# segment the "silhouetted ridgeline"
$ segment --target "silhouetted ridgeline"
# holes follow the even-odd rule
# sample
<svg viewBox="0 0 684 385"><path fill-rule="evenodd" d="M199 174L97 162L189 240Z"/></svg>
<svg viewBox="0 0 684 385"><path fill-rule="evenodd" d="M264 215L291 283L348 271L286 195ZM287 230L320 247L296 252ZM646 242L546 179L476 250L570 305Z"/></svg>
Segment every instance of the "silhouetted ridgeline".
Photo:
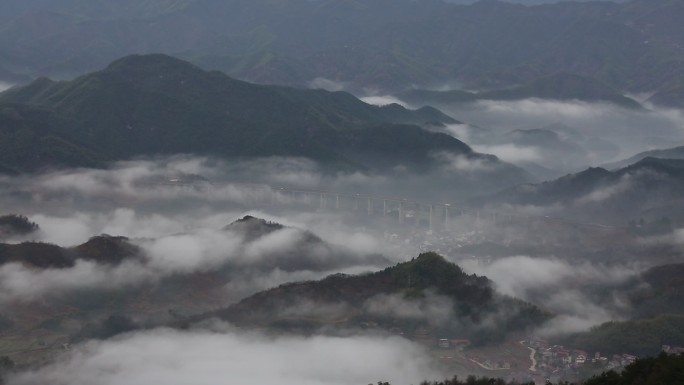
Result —
<svg viewBox="0 0 684 385"><path fill-rule="evenodd" d="M128 53L133 41L137 52L181 53L202 67L218 69L238 78L261 82L303 86L319 76L355 89L371 88L401 90L413 85L429 86L455 80L471 88L489 88L518 85L563 71L597 79L626 91L649 92L655 90L666 92L682 77L682 52L679 44L683 31L678 15L682 14L682 2L667 0L635 0L622 5L607 1L571 2L531 7L499 1L481 1L467 7L439 1L379 0L356 2L333 0L312 1L226 0L143 1L123 0L113 4L88 0L74 0L63 2L32 0L4 0L0 5L0 52L4 53L0 73L8 80L18 81L40 74L69 77L90 71ZM669 102L677 99L665 94L653 100Z"/></svg>
<svg viewBox="0 0 684 385"><path fill-rule="evenodd" d="M345 164L349 167L379 167L401 163L408 166L430 163L430 154L436 151L447 151L496 163L497 160L475 154L467 145L448 135L428 132L417 126L426 123L452 123L457 121L432 108L411 111L397 105L380 107L367 104L347 93L256 85L233 79L219 72L207 72L186 62L164 55L128 56L114 62L105 69L64 83L42 78L25 87L12 89L0 95L0 124L4 137L0 150L0 164L6 169L25 171L48 166L96 166L108 161L127 159L134 156L188 153L226 157L301 156L329 163Z"/></svg>
<svg viewBox="0 0 684 385"><path fill-rule="evenodd" d="M0 265L13 262L22 264L26 266L42 269L54 268L61 269L73 267L78 260L85 260L107 265L116 265L129 258L139 258L142 251L136 246L130 243L126 237L111 236L104 234L90 238L86 243L75 247L65 248L53 244L37 242L26 242L18 244L0 244Z"/></svg>

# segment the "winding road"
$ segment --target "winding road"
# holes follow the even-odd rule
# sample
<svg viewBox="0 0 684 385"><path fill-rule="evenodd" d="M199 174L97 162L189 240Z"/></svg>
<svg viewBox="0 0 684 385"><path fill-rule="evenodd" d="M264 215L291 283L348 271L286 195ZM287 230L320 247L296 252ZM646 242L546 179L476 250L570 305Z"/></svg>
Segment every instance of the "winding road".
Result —
<svg viewBox="0 0 684 385"><path fill-rule="evenodd" d="M532 363L532 364L529 369L529 370L533 372L537 372L536 371L537 362L535 358L536 352L536 350L531 347L528 347L529 350L530 348L530 359Z"/></svg>

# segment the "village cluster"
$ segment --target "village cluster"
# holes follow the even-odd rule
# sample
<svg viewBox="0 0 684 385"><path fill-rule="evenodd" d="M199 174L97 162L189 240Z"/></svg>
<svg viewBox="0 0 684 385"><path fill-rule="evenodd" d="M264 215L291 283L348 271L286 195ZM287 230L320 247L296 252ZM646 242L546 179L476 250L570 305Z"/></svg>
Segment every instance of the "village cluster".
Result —
<svg viewBox="0 0 684 385"><path fill-rule="evenodd" d="M525 369L519 367L520 360L516 366L510 361L501 357L488 357L480 352L474 355L470 353L470 341L461 339L456 340L443 338L436 340L435 346L438 350L454 352L450 355L441 357L447 359L455 359L459 357L472 363L487 371L497 371L499 376L503 372L508 374L507 376L525 381L540 379L541 383L550 381L554 383L571 378L576 378L581 373L588 374L592 372L598 373L602 371L613 370L619 371L637 360L636 355L626 353L609 355L603 355L599 352L590 353L583 350L550 343L546 341L533 339L520 341L519 347L529 349L529 358L526 357ZM662 345L662 351L668 354L684 354L684 348L666 345Z"/></svg>

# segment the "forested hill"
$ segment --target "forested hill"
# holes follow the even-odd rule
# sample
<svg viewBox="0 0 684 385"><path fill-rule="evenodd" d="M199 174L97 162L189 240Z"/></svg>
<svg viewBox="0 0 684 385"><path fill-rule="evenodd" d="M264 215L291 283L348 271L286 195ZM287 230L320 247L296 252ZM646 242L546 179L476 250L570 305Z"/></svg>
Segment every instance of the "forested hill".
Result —
<svg viewBox="0 0 684 385"><path fill-rule="evenodd" d="M302 282L287 284L253 295L225 309L210 313L200 318L219 317L241 326L252 327L265 327L309 332L324 327L353 328L377 328L399 332L408 336L440 338L471 338L475 344L498 341L511 333L526 330L547 320L550 315L534 305L496 293L489 278L465 274L460 268L434 253L425 253L410 261L393 266L377 272L360 275L333 275L319 281Z"/></svg>

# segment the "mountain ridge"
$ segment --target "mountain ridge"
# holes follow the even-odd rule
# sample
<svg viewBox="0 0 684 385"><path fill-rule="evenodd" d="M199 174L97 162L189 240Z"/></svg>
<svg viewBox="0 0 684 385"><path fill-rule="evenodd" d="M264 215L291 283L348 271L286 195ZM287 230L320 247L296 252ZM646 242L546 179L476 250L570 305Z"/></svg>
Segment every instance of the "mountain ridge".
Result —
<svg viewBox="0 0 684 385"><path fill-rule="evenodd" d="M480 2L470 5L427 2L373 0L362 5L333 0L317 1L255 1L233 0L222 2L207 0L186 1L158 0L135 4L129 1L114 7L101 2L71 1L58 7L37 0L30 6L15 0L7 0L0 23L0 51L6 53L0 65L11 73L32 77L45 76L67 78L98 68L118 57L133 53L162 52L181 56L203 66L219 69L235 77L263 83L303 85L318 77L346 83L354 91L370 87L392 92L417 84L427 88L447 81L459 81L477 89L498 88L522 84L561 71L601 80L623 91L643 92L664 89L680 76L683 61L679 46L683 32L675 16L680 10L679 3L639 1L621 4L610 2L565 2L535 6L496 2ZM33 25L62 27L36 30ZM480 37L476 45L471 36Z"/></svg>
<svg viewBox="0 0 684 385"><path fill-rule="evenodd" d="M366 104L347 93L256 85L233 79L218 72L206 72L186 62L163 55L134 56L119 59L103 70L68 81L55 82L48 79L40 79L25 87L12 89L0 95L0 117L5 123L3 131L9 138L3 162L5 167L31 168L21 163L46 163L40 156L60 158L68 164L90 165L137 155L152 155L156 153L193 153L238 156L258 156L281 155L305 156L329 162L351 162L345 155L359 141L371 147L368 151L396 158L387 147L369 139L378 131L412 144L413 149L404 154L411 161L428 161L430 151L448 150L468 156L479 157L467 145L447 135L426 132L413 124L457 122L435 109L425 108L418 111L409 111L397 105L379 107ZM36 159L26 159L26 155L11 148L24 147L26 153L39 153Z"/></svg>
<svg viewBox="0 0 684 385"><path fill-rule="evenodd" d="M590 222L617 225L623 225L645 219L650 222L662 221L664 218L675 223L681 222L684 217L684 204L679 193L684 186L684 160L647 157L626 167L613 171L598 167L589 168L581 172L538 184L526 184L507 189L491 196L474 199L473 204L480 207L498 207L510 205L514 208L535 207L546 215L561 216Z"/></svg>

